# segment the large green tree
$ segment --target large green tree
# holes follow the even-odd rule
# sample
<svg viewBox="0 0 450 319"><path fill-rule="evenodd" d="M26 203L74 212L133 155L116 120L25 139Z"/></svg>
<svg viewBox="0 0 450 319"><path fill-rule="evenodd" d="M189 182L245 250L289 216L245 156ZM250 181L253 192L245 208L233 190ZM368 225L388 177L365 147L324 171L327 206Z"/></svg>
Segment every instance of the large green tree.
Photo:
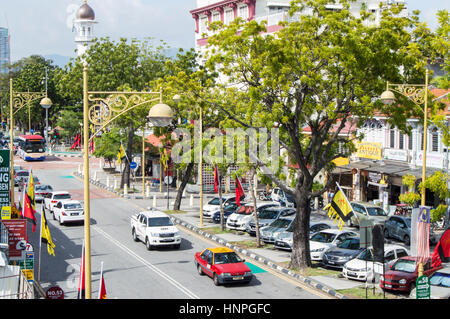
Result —
<svg viewBox="0 0 450 319"><path fill-rule="evenodd" d="M297 207L294 223L292 267L303 268L311 265L309 242L310 201L327 190L332 181L319 190L314 189L314 179L325 171L331 172L333 168L332 160L341 156L348 157L354 149L354 137L341 134L348 123L355 119L360 123L374 115L375 111L384 112L391 122L400 127L405 125L406 117L421 115L411 102L402 99L403 108L382 105L378 100L388 81L399 83L423 83L424 69L433 51L430 41L434 36L431 31L419 23L416 14L411 17L399 17L402 6L395 5L384 7L379 23L375 23L375 17L363 8L359 17L352 15L349 9L350 1L340 1L343 7L339 11L327 9L330 0L296 0L291 3L290 22L281 23L282 28L275 34L267 34L266 22L236 20L228 26L217 24L211 27L219 32L208 39L207 67L222 74L223 84L207 90L192 85L191 90L197 90L207 103L226 115L226 123L236 127L278 129L280 144L295 165L295 179L292 187L265 161L256 154L250 156L275 184L294 197Z"/></svg>

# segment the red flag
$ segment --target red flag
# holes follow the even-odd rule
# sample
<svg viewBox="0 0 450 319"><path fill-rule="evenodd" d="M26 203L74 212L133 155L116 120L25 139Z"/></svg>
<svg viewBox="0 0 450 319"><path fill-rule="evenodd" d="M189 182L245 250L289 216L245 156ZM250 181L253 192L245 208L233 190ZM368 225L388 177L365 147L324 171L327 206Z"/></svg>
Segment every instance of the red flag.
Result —
<svg viewBox="0 0 450 319"><path fill-rule="evenodd" d="M26 219L30 220L33 224L33 232L35 232L35 229L37 221L35 216L35 212L32 207L31 204L30 199L27 193L24 193L24 203L23 207L22 216Z"/></svg>
<svg viewBox="0 0 450 319"><path fill-rule="evenodd" d="M237 174L235 174L235 188L236 200L236 204L239 206L241 206L240 200L243 195L245 195L244 191L240 182L237 176Z"/></svg>
<svg viewBox="0 0 450 319"><path fill-rule="evenodd" d="M217 165L215 166L214 175L214 192L217 193L218 191L219 178L218 173Z"/></svg>
<svg viewBox="0 0 450 319"><path fill-rule="evenodd" d="M79 280L78 293L77 298L80 299L84 299L85 297L85 266L84 249L84 245L83 243L82 255L80 269L80 275Z"/></svg>
<svg viewBox="0 0 450 319"><path fill-rule="evenodd" d="M103 273L103 269L102 268L101 275L100 284L99 295L99 299L107 299L107 295L106 290L104 279Z"/></svg>
<svg viewBox="0 0 450 319"><path fill-rule="evenodd" d="M432 266L433 268L441 266L442 264L439 252L439 248L441 243L439 241L435 248L433 253L432 256Z"/></svg>
<svg viewBox="0 0 450 319"><path fill-rule="evenodd" d="M450 229L447 229L442 235L439 241L436 246L432 255L432 263L433 267L438 266L442 264L442 262L450 262Z"/></svg>

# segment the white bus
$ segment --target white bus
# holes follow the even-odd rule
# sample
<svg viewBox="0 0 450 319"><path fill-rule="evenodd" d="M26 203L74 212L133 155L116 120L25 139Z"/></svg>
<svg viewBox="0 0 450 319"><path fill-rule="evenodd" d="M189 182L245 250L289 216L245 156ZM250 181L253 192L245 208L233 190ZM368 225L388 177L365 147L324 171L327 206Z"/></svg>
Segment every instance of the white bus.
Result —
<svg viewBox="0 0 450 319"><path fill-rule="evenodd" d="M42 136L38 135L23 135L18 138L19 144L17 150L17 155L26 161L41 161L45 160L46 155L45 140Z"/></svg>

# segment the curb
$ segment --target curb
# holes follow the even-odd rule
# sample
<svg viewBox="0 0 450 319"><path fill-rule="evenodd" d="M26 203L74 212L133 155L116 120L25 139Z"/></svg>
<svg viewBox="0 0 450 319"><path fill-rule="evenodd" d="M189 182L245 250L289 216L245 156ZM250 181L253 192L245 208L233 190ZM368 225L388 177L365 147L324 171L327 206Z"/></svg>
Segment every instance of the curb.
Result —
<svg viewBox="0 0 450 319"><path fill-rule="evenodd" d="M170 215L173 221L178 224L204 237L214 241L220 244L228 247L246 256L264 264L281 273L289 276L301 282L330 295L338 299L350 299L350 298L307 277L304 277L295 273L288 269L280 266L276 263L266 258L255 253L228 243L226 240L201 230L197 227L192 225L173 215ZM142 195L136 196L125 195L113 190L112 187L108 187L100 182L90 179L90 183L118 195L126 199L143 199ZM82 179L83 175L76 172L72 173ZM167 197L159 197L163 199Z"/></svg>

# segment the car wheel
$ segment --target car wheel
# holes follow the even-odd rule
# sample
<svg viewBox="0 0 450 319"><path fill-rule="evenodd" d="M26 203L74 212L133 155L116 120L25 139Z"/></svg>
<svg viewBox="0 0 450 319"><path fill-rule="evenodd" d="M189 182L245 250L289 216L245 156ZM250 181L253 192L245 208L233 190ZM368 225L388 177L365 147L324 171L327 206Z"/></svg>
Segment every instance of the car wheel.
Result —
<svg viewBox="0 0 450 319"><path fill-rule="evenodd" d="M410 237L407 235L405 235L404 238L404 240L403 240L405 244L409 245L410 243Z"/></svg>
<svg viewBox="0 0 450 319"><path fill-rule="evenodd" d="M176 249L180 249L180 245L182 244L175 244L174 247Z"/></svg>
<svg viewBox="0 0 450 319"><path fill-rule="evenodd" d="M197 271L199 275L203 276L204 274L203 270L202 269L200 264L197 264Z"/></svg>
<svg viewBox="0 0 450 319"><path fill-rule="evenodd" d="M63 223L61 219L61 217L59 217L59 224L62 225L63 225Z"/></svg>
<svg viewBox="0 0 450 319"><path fill-rule="evenodd" d="M217 274L214 274L213 279L215 285L217 286L221 285L220 284Z"/></svg>
<svg viewBox="0 0 450 319"><path fill-rule="evenodd" d="M53 220L56 220L55 214L56 213L52 212Z"/></svg>
<svg viewBox="0 0 450 319"><path fill-rule="evenodd" d="M148 251L152 250L153 247L151 245L148 239L148 238L147 236L145 242L147 250L150 250Z"/></svg>
<svg viewBox="0 0 450 319"><path fill-rule="evenodd" d="M389 234L389 232L387 228L385 228L384 231L384 238L386 238L386 239L390 237Z"/></svg>
<svg viewBox="0 0 450 319"><path fill-rule="evenodd" d="M409 291L410 293L414 288L415 290L416 285L415 282L413 282L410 284Z"/></svg>
<svg viewBox="0 0 450 319"><path fill-rule="evenodd" d="M132 231L132 236L134 241L137 242L138 242L139 239L138 239L135 228L133 228Z"/></svg>

